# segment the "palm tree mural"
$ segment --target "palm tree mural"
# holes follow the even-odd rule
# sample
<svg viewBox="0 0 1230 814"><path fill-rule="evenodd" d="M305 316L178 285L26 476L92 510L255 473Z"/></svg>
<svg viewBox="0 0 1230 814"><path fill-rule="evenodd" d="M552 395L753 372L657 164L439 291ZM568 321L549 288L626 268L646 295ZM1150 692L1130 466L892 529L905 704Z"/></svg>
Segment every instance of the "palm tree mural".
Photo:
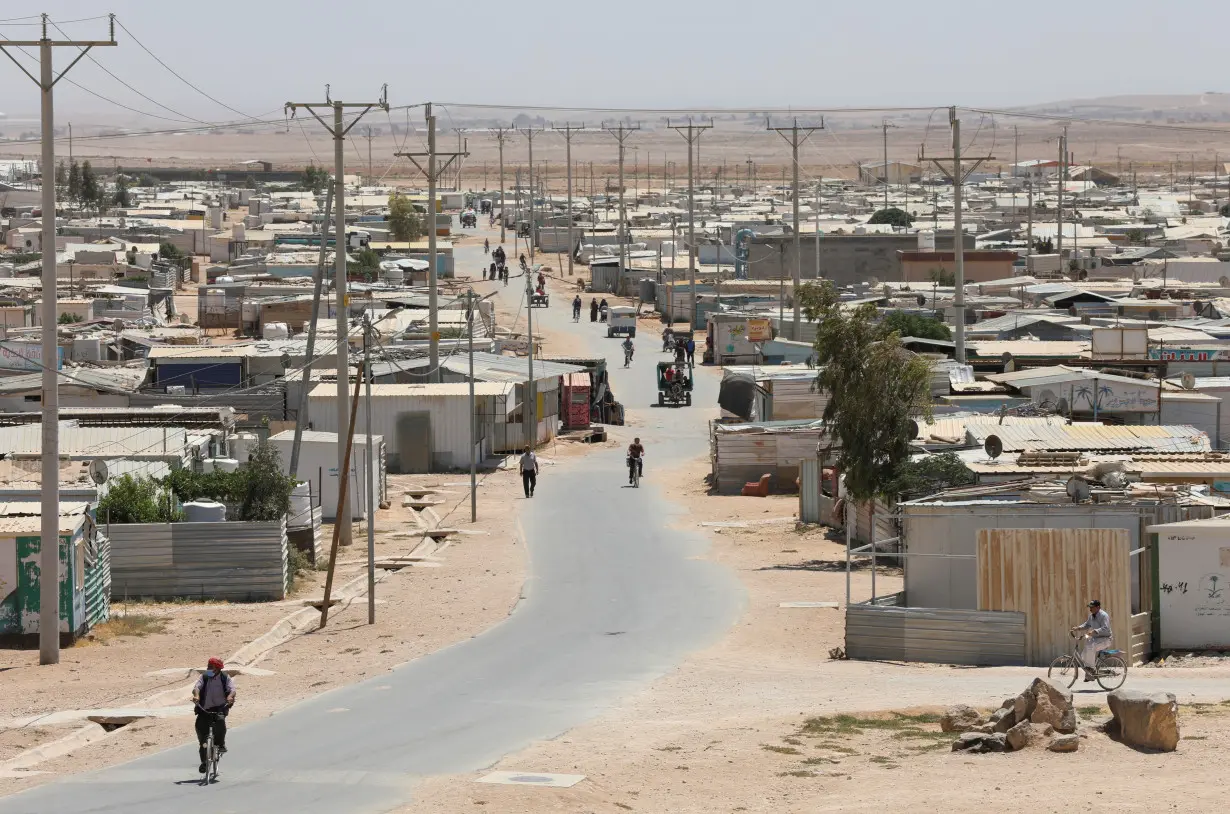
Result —
<svg viewBox="0 0 1230 814"><path fill-rule="evenodd" d="M1113 396L1114 390L1109 386L1104 384L1099 387L1098 392L1098 403L1100 405L1104 398Z"/></svg>
<svg viewBox="0 0 1230 814"><path fill-rule="evenodd" d="M1078 403L1083 398L1090 408L1094 407L1092 398L1093 394L1092 388L1088 384L1083 384L1076 387L1074 391L1074 401ZM1075 408L1077 405L1073 403L1072 407Z"/></svg>

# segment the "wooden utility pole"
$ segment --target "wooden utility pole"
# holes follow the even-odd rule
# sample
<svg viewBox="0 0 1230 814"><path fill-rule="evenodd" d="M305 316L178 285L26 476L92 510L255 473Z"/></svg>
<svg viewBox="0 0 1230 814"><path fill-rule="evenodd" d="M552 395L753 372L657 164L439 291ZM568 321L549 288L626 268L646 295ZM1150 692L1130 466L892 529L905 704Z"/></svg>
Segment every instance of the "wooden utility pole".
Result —
<svg viewBox="0 0 1230 814"><path fill-rule="evenodd" d="M694 159L695 148L702 133L708 129L712 129L713 125L695 125L689 117L688 124L673 126L668 119L667 126L677 131L685 140L688 146L688 232L690 307L688 323L694 331L697 312L696 273L695 210Z"/></svg>
<svg viewBox="0 0 1230 814"><path fill-rule="evenodd" d="M571 144L573 133L582 132L586 130L584 123L577 127L573 127L569 122L562 127L552 127L556 132L563 132L566 144L567 180L568 246L568 276L574 276L573 255L576 248L574 236L573 187L573 166L571 156Z"/></svg>
<svg viewBox="0 0 1230 814"><path fill-rule="evenodd" d="M528 169L529 175L527 181L529 192L529 235L527 239L530 263L534 262L536 239L535 198L533 142L535 136L544 132L544 128L517 128L517 131L527 138L528 146Z"/></svg>
<svg viewBox="0 0 1230 814"><path fill-rule="evenodd" d="M624 191L625 179L624 171L625 165L626 140L630 137L632 133L640 130L640 125L632 126L621 122L615 127L602 127L616 138L618 146L618 175L619 197L619 233L620 265L619 280L622 281L628 265L627 232L627 222Z"/></svg>
<svg viewBox="0 0 1230 814"><path fill-rule="evenodd" d="M394 156L408 158L428 179L427 229L429 261L428 277L429 343L429 379L434 382L439 380L438 281L437 227L436 223L438 182L453 161L468 155L463 153L440 153L436 151L436 118L431 112L432 104L426 103L426 120L428 131L428 152L403 153L395 151ZM426 167L419 163L419 158L426 158ZM447 157L443 164L436 163L443 157Z"/></svg>
<svg viewBox="0 0 1230 814"><path fill-rule="evenodd" d="M949 109L953 154L951 158L931 158L920 151L920 160L929 160L953 183L954 197L954 227L953 234L955 265L955 290L954 294L955 326L955 353L957 361L964 364L966 360L965 349L964 276L964 248L962 214L962 190L965 179L985 161L995 159L990 155L962 158L960 138L960 121L956 114L956 106ZM963 165L966 160L973 162L967 173ZM951 169L943 164L951 160Z"/></svg>
<svg viewBox="0 0 1230 814"><path fill-rule="evenodd" d="M792 188L794 245L793 304L792 328L790 335L793 340L798 341L800 328L800 300L798 294L801 287L801 253L799 166L798 156L799 147L815 132L824 128L823 120L819 125L800 127L795 119L790 127L773 128L767 121L767 129L778 133L791 145L793 174ZM887 208L887 162L885 168L885 208ZM885 122L884 127L885 139L889 124Z"/></svg>

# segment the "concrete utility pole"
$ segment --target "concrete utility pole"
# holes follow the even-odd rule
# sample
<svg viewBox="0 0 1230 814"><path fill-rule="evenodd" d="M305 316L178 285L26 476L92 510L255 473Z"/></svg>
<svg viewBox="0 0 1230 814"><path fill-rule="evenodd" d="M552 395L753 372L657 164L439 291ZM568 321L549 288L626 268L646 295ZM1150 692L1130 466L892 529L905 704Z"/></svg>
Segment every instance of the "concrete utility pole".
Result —
<svg viewBox="0 0 1230 814"><path fill-rule="evenodd" d="M1059 259L1061 276L1064 276L1063 251L1063 206L1064 188L1067 172L1067 128L1066 124L1059 142L1058 195L1056 211L1057 219L1056 253Z"/></svg>
<svg viewBox="0 0 1230 814"><path fill-rule="evenodd" d="M464 128L456 127L455 131L457 135L458 143L457 155L468 155L468 139L463 138L464 133L468 131ZM457 163L455 181L455 191L462 192L462 177L464 161L459 159Z"/></svg>
<svg viewBox="0 0 1230 814"><path fill-rule="evenodd" d="M887 131L891 128L896 129L896 126L892 124L886 119L882 120L883 148L884 191L884 198L883 209L889 209L889 199L888 195L889 189L889 171L887 141Z"/></svg>
<svg viewBox="0 0 1230 814"><path fill-rule="evenodd" d="M4 40L0 49L41 90L41 175L42 331L41 336L42 390L41 507L39 577L40 590L39 621L40 664L57 664L60 658L59 577L59 422L58 371L56 211L53 87L93 47L115 46L114 15L110 15L109 40L51 40L48 36L48 14L41 17L41 39L28 41ZM38 79L9 52L8 47L35 47L39 49L40 74ZM81 51L58 76L53 71L53 51L54 47L76 47Z"/></svg>
<svg viewBox="0 0 1230 814"><path fill-rule="evenodd" d="M367 183L370 187L374 182L374 176L372 156L372 141L374 138L373 132L371 127L365 127L365 132L364 137L368 143L368 174Z"/></svg>
<svg viewBox="0 0 1230 814"><path fill-rule="evenodd" d="M704 130L712 129L713 125L696 125L689 116L687 125L672 126L668 118L667 127L677 131L685 140L688 146L688 230L690 305L688 324L694 331L697 311L696 276L695 210L694 156L695 146Z"/></svg>
<svg viewBox="0 0 1230 814"><path fill-rule="evenodd" d="M555 131L564 133L566 144L567 182L568 242L569 247L568 254L568 276L574 276L574 261L573 256L576 246L574 235L573 188L573 167L571 157L571 144L573 133L586 131L584 122L577 128L568 123L562 127L552 127Z"/></svg>
<svg viewBox="0 0 1230 814"><path fill-rule="evenodd" d="M337 404L339 429L348 424L350 402L348 396L349 371L348 346L349 322L348 318L349 300L347 292L347 242L345 214L344 148L346 136L364 115L376 106L388 112L387 85L382 85L380 101L351 103L331 100L327 84L325 101L312 103L287 102L285 108L293 117L299 108L307 109L333 137L335 150L335 287L337 306ZM336 522L340 529L340 545L349 546L352 541L352 514L348 503ZM340 479L348 481L348 463L345 452L339 443L338 458ZM348 126L343 124L343 113L346 108L362 108ZM333 113L333 124L329 124L317 113L316 108L331 108Z"/></svg>
<svg viewBox="0 0 1230 814"><path fill-rule="evenodd" d="M605 127L603 128L617 139L618 148L619 220L620 218L618 237L619 243L620 275L619 279L622 281L629 263L627 245L627 222L624 191L625 181L624 171L625 165L625 143L628 137L634 132L640 130L640 125L632 126L620 122L617 127Z"/></svg>
<svg viewBox="0 0 1230 814"><path fill-rule="evenodd" d="M320 235L320 244L317 267L314 274L312 308L307 337L305 364L301 371L302 381L296 414L296 421L288 472L292 480L297 483L297 478L303 432L307 422L310 386L313 367L320 301L322 294L328 232L328 223L332 210L334 190L331 185L326 191L326 202Z"/></svg>
<svg viewBox="0 0 1230 814"><path fill-rule="evenodd" d="M429 261L428 277L429 289L429 379L434 382L439 381L439 341L440 335L438 325L438 263L436 218L438 182L451 163L465 154L459 153L449 153L441 154L436 151L436 117L431 113L432 104L426 103L426 120L428 131L428 153L398 153L394 156L408 158L428 179L427 229ZM442 165L437 165L437 159L448 156ZM426 167L419 163L419 158L426 158Z"/></svg>
<svg viewBox="0 0 1230 814"><path fill-rule="evenodd" d="M799 167L798 155L799 148L814 132L824 128L823 120L819 125L800 128L795 118L791 127L773 128L770 122L766 122L767 129L778 133L791 145L793 174L792 179L794 248L793 301L793 321L790 336L795 341L799 340L800 320L800 304L798 293L801 287L801 253ZM885 206L887 209L887 162L885 168ZM888 125L885 121L885 140Z"/></svg>
<svg viewBox="0 0 1230 814"><path fill-rule="evenodd" d="M816 227L815 274L817 280L821 278L820 235L820 222L822 191L822 176L817 179L815 198L816 220Z"/></svg>
<svg viewBox="0 0 1230 814"><path fill-rule="evenodd" d="M1019 162L1019 129L1017 125L1014 125L1014 160L1012 174L1014 180L1013 185L1012 212L1013 230L1020 227L1017 221L1017 190L1015 184L1015 179Z"/></svg>
<svg viewBox="0 0 1230 814"><path fill-rule="evenodd" d="M528 179L529 195L529 235L527 241L529 248L529 262L532 263L534 259L536 239L534 170L533 151L533 138L540 133L544 132L544 128L529 128L517 128L519 132L527 138L528 146L529 175Z"/></svg>
<svg viewBox="0 0 1230 814"><path fill-rule="evenodd" d="M955 349L957 361L964 365L966 359L965 346L964 279L964 248L962 214L962 190L965 179L985 161L994 160L994 155L962 158L960 138L960 121L956 114L956 107L951 107L949 111L953 150L952 158L929 158L920 150L920 160L929 160L953 183L954 197L954 228L953 232L955 267L955 287L954 300L955 320ZM965 159L974 162L967 173L963 167ZM944 161L952 161L951 170L943 165Z"/></svg>
<svg viewBox="0 0 1230 814"><path fill-rule="evenodd" d="M500 201L500 241L502 245L506 239L505 224L505 184L504 161L504 145L512 128L496 127L491 131L495 136L498 145L499 157Z"/></svg>
<svg viewBox="0 0 1230 814"><path fill-rule="evenodd" d="M532 290L534 275L534 266L528 266L523 275L525 279L525 299L527 318L527 359L528 367L526 389L526 397L522 415L526 446L532 449L536 448L537 438L536 428L537 420L536 385L533 369L534 348L533 325L533 308L531 304Z"/></svg>

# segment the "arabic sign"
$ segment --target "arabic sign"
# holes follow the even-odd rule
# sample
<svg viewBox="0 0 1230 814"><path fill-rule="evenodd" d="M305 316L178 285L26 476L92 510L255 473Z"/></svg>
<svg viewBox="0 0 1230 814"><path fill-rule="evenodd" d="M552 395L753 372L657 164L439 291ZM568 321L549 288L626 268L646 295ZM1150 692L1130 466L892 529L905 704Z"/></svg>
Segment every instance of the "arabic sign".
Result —
<svg viewBox="0 0 1230 814"><path fill-rule="evenodd" d="M1208 348L1198 349L1186 348L1166 349L1154 348L1149 351L1148 356L1150 360L1171 361L1203 362L1222 361L1230 361L1230 348Z"/></svg>
<svg viewBox="0 0 1230 814"><path fill-rule="evenodd" d="M773 339L771 321L766 318L753 318L746 321L746 339L750 342L765 342Z"/></svg>
<svg viewBox="0 0 1230 814"><path fill-rule="evenodd" d="M43 368L42 359L42 349L40 343L10 341L12 342L0 342L0 368L13 370L38 371ZM56 370L62 368L63 348L57 348Z"/></svg>

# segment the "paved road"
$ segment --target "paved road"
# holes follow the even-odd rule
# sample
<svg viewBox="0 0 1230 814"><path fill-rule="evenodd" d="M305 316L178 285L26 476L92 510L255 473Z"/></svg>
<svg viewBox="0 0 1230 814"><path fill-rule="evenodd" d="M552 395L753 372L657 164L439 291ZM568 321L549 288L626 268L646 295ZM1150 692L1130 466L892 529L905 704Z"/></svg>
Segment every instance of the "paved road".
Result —
<svg viewBox="0 0 1230 814"><path fill-rule="evenodd" d="M651 453L642 489L627 489L622 451L608 450L568 464L567 470L545 467L536 497L523 508L522 521L531 557L523 599L509 619L483 634L368 681L330 692L233 731L221 781L208 790L183 785L197 780L195 744L152 755L112 769L66 779L0 801L0 814L67 811L164 814L190 802L220 812L296 811L302 814L385 811L412 798L415 777L480 769L535 740L554 736L593 716L678 663L687 652L717 639L737 617L743 589L731 573L697 557L706 547L701 537L670 528L675 510L663 501L653 474L653 462L705 452L707 424L691 409L652 409L641 433ZM623 372L619 345L588 322L572 326L567 297L555 286L551 309L534 311L548 324L576 332L578 353L602 352L612 362L615 394L631 408L647 407L656 396L654 365L660 358L657 337L640 338L633 368ZM697 404L715 403L715 376L698 377ZM477 269L482 247L458 253L458 269Z"/></svg>

